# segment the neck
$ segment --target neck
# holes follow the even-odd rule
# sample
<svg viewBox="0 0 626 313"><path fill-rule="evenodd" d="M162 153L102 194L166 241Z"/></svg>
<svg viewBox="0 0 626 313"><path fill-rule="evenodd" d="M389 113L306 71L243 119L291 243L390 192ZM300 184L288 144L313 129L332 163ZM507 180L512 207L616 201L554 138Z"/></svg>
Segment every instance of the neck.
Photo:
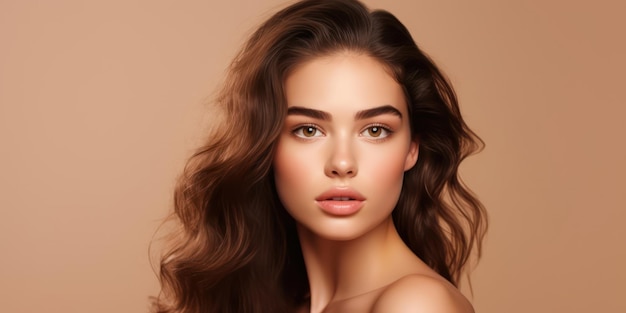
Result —
<svg viewBox="0 0 626 313"><path fill-rule="evenodd" d="M406 260L415 260L416 258L400 238L390 216L389 218L372 230L360 237L345 241L337 241L321 238L302 226L298 225L298 232L310 285L311 299L311 312L320 312L330 303L362 295L385 286L402 277L407 266Z"/></svg>

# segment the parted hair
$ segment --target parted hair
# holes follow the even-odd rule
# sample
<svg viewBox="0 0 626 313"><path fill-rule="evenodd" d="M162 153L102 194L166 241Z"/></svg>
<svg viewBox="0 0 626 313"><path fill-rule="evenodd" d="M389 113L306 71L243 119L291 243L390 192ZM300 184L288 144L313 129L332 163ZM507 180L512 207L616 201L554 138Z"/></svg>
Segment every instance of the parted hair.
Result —
<svg viewBox="0 0 626 313"><path fill-rule="evenodd" d="M254 32L232 62L216 103L223 110L223 116L206 141L190 158L178 180L174 193L174 210L170 218L176 225L161 256L159 269L161 292L153 300L153 312L291 312L308 300L309 286L294 220L285 211L275 189L272 165L275 146L283 126L287 108L283 90L284 80L296 66L314 58L346 51L366 55L380 62L404 89L412 135L419 143L419 157L416 165L405 173L401 194L392 214L394 223L401 237L413 253L451 283L457 285L474 253L480 258L482 240L488 227L485 208L459 178L458 168L462 160L485 145L468 127L462 118L455 93L450 83L425 53L420 50L403 24L390 13L380 10L371 11L356 0L307 0L294 3L273 15Z"/></svg>

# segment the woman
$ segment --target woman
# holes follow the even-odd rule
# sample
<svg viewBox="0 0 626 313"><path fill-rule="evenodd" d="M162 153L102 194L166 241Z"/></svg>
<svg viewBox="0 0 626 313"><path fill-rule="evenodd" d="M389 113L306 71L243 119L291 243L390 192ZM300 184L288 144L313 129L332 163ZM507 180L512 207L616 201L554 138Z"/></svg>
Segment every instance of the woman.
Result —
<svg viewBox="0 0 626 313"><path fill-rule="evenodd" d="M181 225L161 263L162 292L154 305L157 312L473 312L472 307L456 288L473 249L479 253L487 222L483 206L459 180L457 170L461 161L480 147L481 140L463 123L453 89L428 57L418 49L407 30L395 17L384 11L369 12L361 3L352 0L300 1L275 14L252 35L232 64L218 101L225 113L208 142L189 161L175 191L175 220Z"/></svg>

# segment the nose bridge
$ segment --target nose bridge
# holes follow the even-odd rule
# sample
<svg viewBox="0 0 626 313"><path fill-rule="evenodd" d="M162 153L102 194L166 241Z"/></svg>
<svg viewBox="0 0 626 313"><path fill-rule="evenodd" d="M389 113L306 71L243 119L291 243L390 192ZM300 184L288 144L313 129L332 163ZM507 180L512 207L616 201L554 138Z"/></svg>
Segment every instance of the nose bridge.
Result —
<svg viewBox="0 0 626 313"><path fill-rule="evenodd" d="M330 142L328 158L325 171L327 176L332 177L341 177L348 176L348 177L356 175L358 169L356 156L355 145L348 131L344 132L341 132L334 136Z"/></svg>

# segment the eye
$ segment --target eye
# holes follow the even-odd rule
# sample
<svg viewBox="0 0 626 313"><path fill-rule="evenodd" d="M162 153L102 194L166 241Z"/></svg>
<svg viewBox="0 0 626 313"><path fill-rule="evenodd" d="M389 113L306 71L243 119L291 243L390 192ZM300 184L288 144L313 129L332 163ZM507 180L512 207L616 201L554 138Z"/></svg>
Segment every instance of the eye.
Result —
<svg viewBox="0 0 626 313"><path fill-rule="evenodd" d="M371 125L361 132L361 135L365 137L376 138L385 138L389 136L392 132L389 128L379 125Z"/></svg>
<svg viewBox="0 0 626 313"><path fill-rule="evenodd" d="M311 125L305 125L297 128L293 130L293 134L301 138L307 138L320 137L324 134L315 126Z"/></svg>

